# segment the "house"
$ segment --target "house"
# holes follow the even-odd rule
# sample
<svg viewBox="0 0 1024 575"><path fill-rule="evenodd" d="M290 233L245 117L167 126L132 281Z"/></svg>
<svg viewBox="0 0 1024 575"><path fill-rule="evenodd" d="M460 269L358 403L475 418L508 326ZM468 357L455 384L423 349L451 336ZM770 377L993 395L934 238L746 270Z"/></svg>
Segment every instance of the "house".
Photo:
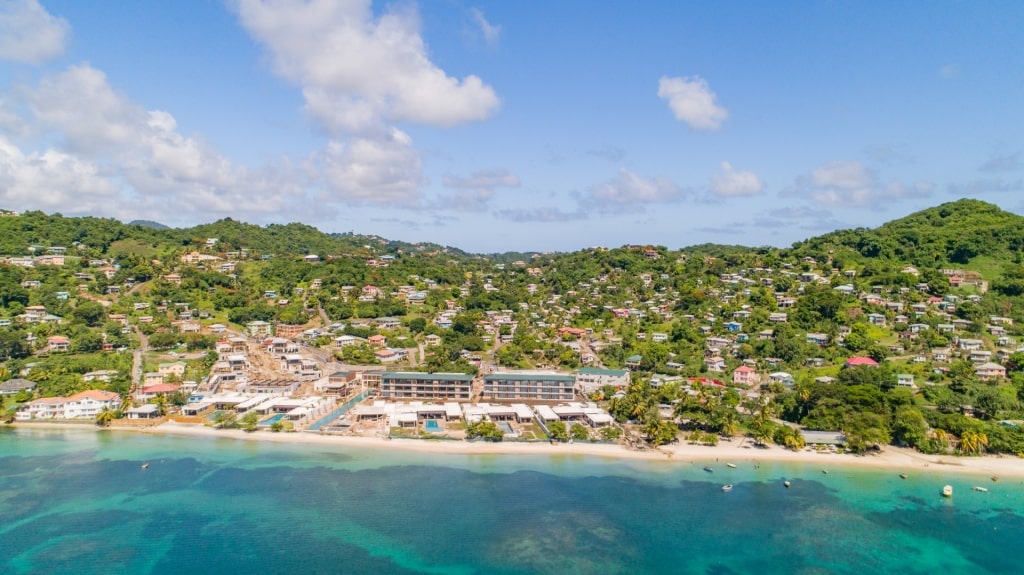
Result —
<svg viewBox="0 0 1024 575"><path fill-rule="evenodd" d="M64 336L51 336L47 338L48 349L52 352L65 352L69 351L70 340Z"/></svg>
<svg viewBox="0 0 1024 575"><path fill-rule="evenodd" d="M80 392L68 398L65 407L64 418L69 419L89 418L93 419L104 409L110 410L117 409L121 403L121 396L113 391L97 390L93 389Z"/></svg>
<svg viewBox="0 0 1024 575"><path fill-rule="evenodd" d="M405 349L397 348L385 348L375 352L376 359L382 363L392 363L404 360L407 356L407 352Z"/></svg>
<svg viewBox="0 0 1024 575"><path fill-rule="evenodd" d="M985 381L1006 378L1006 369L1002 366L998 364L989 362L975 367L975 373L978 379Z"/></svg>
<svg viewBox="0 0 1024 575"><path fill-rule="evenodd" d="M576 382L581 392L585 394L589 394L598 389L605 386L612 386L620 389L628 386L630 379L628 370L613 370L594 368L580 368L576 374Z"/></svg>
<svg viewBox="0 0 1024 575"><path fill-rule="evenodd" d="M760 378L758 376L755 369L749 366L743 366L739 367L732 373L733 382L740 385L754 385L758 383Z"/></svg>
<svg viewBox="0 0 1024 575"><path fill-rule="evenodd" d="M705 359L704 363L706 366L708 371L715 372L721 372L725 370L726 365L725 361L722 357L718 356L714 356Z"/></svg>
<svg viewBox="0 0 1024 575"><path fill-rule="evenodd" d="M784 312L775 312L769 314L768 321L773 322L779 323L783 323L788 321L788 314Z"/></svg>
<svg viewBox="0 0 1024 575"><path fill-rule="evenodd" d="M160 363L158 366L158 372L164 376L171 375L181 379L184 376L187 365L185 362L177 361L176 362L164 363Z"/></svg>
<svg viewBox="0 0 1024 575"><path fill-rule="evenodd" d="M896 374L896 387L916 388L914 380L914 376L911 374Z"/></svg>
<svg viewBox="0 0 1024 575"><path fill-rule="evenodd" d="M821 333L806 333L806 342L812 344L824 347L828 345L829 338L827 334Z"/></svg>
<svg viewBox="0 0 1024 575"><path fill-rule="evenodd" d="M319 256L314 254L310 254L303 257L303 261L306 263L317 263L321 261Z"/></svg>
<svg viewBox="0 0 1024 575"><path fill-rule="evenodd" d="M154 419L160 417L160 407L154 404L146 404L139 406L130 408L126 413L127 418L131 420L137 420Z"/></svg>
<svg viewBox="0 0 1024 575"><path fill-rule="evenodd" d="M19 378L15 378L4 382L0 383L0 395L15 395L24 391L27 392L31 392L36 388L36 383L26 379Z"/></svg>
<svg viewBox="0 0 1024 575"><path fill-rule="evenodd" d="M639 369L642 361L642 356L638 354L626 358L625 363L626 367L632 370Z"/></svg>
<svg viewBox="0 0 1024 575"><path fill-rule="evenodd" d="M424 337L424 341L427 346L439 346L442 342L442 338L435 334L430 334Z"/></svg>
<svg viewBox="0 0 1024 575"><path fill-rule="evenodd" d="M272 335L272 324L261 320L255 320L246 324L247 331L251 337L259 338Z"/></svg>
<svg viewBox="0 0 1024 575"><path fill-rule="evenodd" d="M886 326L886 318L883 314L873 313L868 313L867 318L868 322L874 325L879 326Z"/></svg>
<svg viewBox="0 0 1024 575"><path fill-rule="evenodd" d="M387 342L387 338L384 336L379 334L368 336L367 340L371 345L377 347L382 348L386 347Z"/></svg>
<svg viewBox="0 0 1024 575"><path fill-rule="evenodd" d="M864 366L871 367L878 367L878 363L874 360L868 357L858 356L848 358L844 364L844 367L860 367Z"/></svg>
<svg viewBox="0 0 1024 575"><path fill-rule="evenodd" d="M176 384L160 383L149 385L144 385L136 391L135 400L142 402L148 402L160 395L172 394L178 391L181 386Z"/></svg>
<svg viewBox="0 0 1024 575"><path fill-rule="evenodd" d="M769 383L779 383L788 387L794 385L794 379L791 373L785 372L773 372L768 375L768 379Z"/></svg>

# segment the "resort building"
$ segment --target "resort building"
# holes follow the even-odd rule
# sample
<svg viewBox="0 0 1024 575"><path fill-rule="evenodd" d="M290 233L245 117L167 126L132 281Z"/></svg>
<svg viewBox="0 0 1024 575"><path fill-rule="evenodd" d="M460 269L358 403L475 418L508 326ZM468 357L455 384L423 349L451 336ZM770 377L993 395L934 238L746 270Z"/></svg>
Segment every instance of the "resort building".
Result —
<svg viewBox="0 0 1024 575"><path fill-rule="evenodd" d="M499 400L571 401L575 396L575 390L576 378L572 375L536 372L510 372L489 374L484 377L484 386L483 397L487 399Z"/></svg>
<svg viewBox="0 0 1024 575"><path fill-rule="evenodd" d="M380 397L386 399L442 399L463 400L467 401L471 399L473 376L460 373L385 372L381 375L380 386Z"/></svg>
<svg viewBox="0 0 1024 575"><path fill-rule="evenodd" d="M588 394L604 386L612 386L618 388L623 388L628 386L630 379L628 370L614 370L594 368L582 368L577 371L576 378L576 382L581 392L585 394Z"/></svg>

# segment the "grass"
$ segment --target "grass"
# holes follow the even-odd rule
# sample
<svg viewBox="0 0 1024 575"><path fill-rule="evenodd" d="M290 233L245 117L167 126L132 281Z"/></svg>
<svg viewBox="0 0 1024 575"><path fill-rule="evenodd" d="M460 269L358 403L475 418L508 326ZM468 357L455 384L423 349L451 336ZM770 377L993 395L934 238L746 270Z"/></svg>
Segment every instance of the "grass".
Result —
<svg viewBox="0 0 1024 575"><path fill-rule="evenodd" d="M978 272L986 280L990 281L1001 278L1005 261L995 257L986 255L982 255L974 258L966 265L962 268L966 271L971 271Z"/></svg>

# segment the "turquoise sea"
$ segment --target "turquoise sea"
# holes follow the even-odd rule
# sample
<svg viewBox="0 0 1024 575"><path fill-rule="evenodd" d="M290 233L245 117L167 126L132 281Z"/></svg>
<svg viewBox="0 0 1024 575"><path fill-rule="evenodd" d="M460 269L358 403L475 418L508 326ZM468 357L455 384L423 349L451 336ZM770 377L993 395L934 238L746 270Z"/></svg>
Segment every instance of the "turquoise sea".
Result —
<svg viewBox="0 0 1024 575"><path fill-rule="evenodd" d="M731 469L719 462L709 474L701 463L620 461L584 456L487 456L427 454L223 439L143 435L116 431L3 429L0 438L0 574L332 574L345 573L528 574L775 574L877 573L934 574L1024 573L1024 481L1005 478L998 482L935 471L901 480L896 473L837 467L828 468L764 463ZM947 482L955 487L955 497L943 500L939 491ZM971 491L983 481L990 493Z"/></svg>

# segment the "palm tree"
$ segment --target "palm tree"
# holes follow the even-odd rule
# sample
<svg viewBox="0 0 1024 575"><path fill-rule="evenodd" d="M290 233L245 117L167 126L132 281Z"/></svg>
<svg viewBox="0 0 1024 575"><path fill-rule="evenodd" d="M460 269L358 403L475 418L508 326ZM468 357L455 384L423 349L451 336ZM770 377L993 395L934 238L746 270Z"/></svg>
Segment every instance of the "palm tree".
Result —
<svg viewBox="0 0 1024 575"><path fill-rule="evenodd" d="M933 434L934 439L938 442L939 446L944 450L948 448L950 440L950 434L946 431L940 428L936 428L938 429L934 429Z"/></svg>
<svg viewBox="0 0 1024 575"><path fill-rule="evenodd" d="M111 421L115 418L115 412L108 407L104 407L96 416L95 421L98 426L104 427L109 426Z"/></svg>
<svg viewBox="0 0 1024 575"><path fill-rule="evenodd" d="M971 430L967 430L961 435L960 442L960 449L963 454L979 454L987 447L989 442L986 434Z"/></svg>
<svg viewBox="0 0 1024 575"><path fill-rule="evenodd" d="M794 429L792 432L787 434L784 441L786 447L794 451L798 451L806 446L806 442L801 432Z"/></svg>

